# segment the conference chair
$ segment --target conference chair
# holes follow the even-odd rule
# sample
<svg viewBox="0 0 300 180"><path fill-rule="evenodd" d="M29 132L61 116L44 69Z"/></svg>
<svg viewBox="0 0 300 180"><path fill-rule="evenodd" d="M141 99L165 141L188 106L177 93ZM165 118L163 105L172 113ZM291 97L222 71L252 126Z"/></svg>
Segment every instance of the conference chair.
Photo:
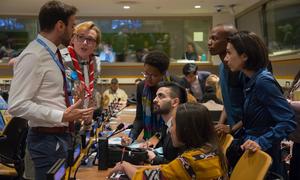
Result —
<svg viewBox="0 0 300 180"><path fill-rule="evenodd" d="M233 137L231 134L222 134L220 137L220 145L222 149L223 154L226 154L227 150L231 144L234 138Z"/></svg>
<svg viewBox="0 0 300 180"><path fill-rule="evenodd" d="M19 177L23 176L24 168L24 160L25 150L26 140L28 129L28 127L27 120L17 117L15 117L11 119L11 120L7 125L4 130L0 137L0 163L7 167L14 168L17 172Z"/></svg>
<svg viewBox="0 0 300 180"><path fill-rule="evenodd" d="M257 151L253 153L248 150L243 153L243 154L234 168L232 173L230 177L230 180L241 180L239 179L248 180L263 180L272 162L272 158L266 153L260 150Z"/></svg>

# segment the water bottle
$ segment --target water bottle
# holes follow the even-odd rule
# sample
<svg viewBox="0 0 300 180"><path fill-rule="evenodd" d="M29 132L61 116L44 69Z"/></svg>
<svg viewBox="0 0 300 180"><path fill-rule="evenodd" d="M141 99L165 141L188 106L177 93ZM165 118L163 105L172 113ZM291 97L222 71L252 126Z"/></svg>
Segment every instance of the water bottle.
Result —
<svg viewBox="0 0 300 180"><path fill-rule="evenodd" d="M207 59L206 54L204 52L201 56L201 61L206 61Z"/></svg>

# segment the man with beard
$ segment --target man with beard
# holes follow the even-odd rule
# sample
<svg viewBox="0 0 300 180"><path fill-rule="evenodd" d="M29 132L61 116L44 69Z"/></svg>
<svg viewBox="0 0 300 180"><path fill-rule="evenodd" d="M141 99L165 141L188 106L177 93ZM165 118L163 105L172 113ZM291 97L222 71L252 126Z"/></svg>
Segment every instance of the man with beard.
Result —
<svg viewBox="0 0 300 180"><path fill-rule="evenodd" d="M65 74L65 68L62 62L58 47L61 44L68 45L74 29L75 21L76 8L58 1L49 1L41 7L39 14L40 33L23 51L14 65L14 75L10 89L9 104L9 113L13 116L27 119L30 127L27 138L27 146L34 164L35 172L35 179L41 180L46 178L46 173L57 160L61 158L66 159L67 155L68 146L70 142L70 132L73 128L73 121L79 119L86 119L93 112L93 108L79 109L78 108L82 101L80 100L71 106L71 99L69 96Z"/></svg>
<svg viewBox="0 0 300 180"><path fill-rule="evenodd" d="M154 165L161 164L165 164L173 160L177 157L180 152L180 149L175 148L172 143L169 130L171 126L171 119L175 117L176 110L179 104L187 102L187 95L185 89L178 84L173 82L161 82L158 87L160 88L157 90L155 99L153 100L154 106L154 113L160 114L164 122L163 128L160 133L160 141L158 145L163 147L163 157L158 155L152 151L148 151L149 161Z"/></svg>
<svg viewBox="0 0 300 180"><path fill-rule="evenodd" d="M161 131L162 126L164 123L162 119L157 115L153 114L153 100L155 96L157 89L157 85L161 82L168 82L173 81L178 82L178 78L169 74L168 69L170 63L170 59L165 53L158 51L152 51L143 57L144 61L144 70L142 73L144 76L145 80L141 81L137 86L136 94L137 96L137 103L136 116L133 125L133 127L130 132L128 137L124 136L122 139L122 145L129 145L138 138L139 134L143 131L144 135L143 134L143 139L148 139L156 133Z"/></svg>

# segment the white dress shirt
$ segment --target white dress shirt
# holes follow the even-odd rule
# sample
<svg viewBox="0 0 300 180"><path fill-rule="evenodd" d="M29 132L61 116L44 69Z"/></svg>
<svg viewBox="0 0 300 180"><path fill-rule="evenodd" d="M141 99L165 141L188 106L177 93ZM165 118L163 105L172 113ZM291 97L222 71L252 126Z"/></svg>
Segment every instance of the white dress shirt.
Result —
<svg viewBox="0 0 300 180"><path fill-rule="evenodd" d="M68 123L63 123L62 120L63 114L66 108L65 97L63 86L63 77L60 69L46 49L35 40L34 40L25 48L18 58L14 66L14 76L11 83L9 101L9 113L13 116L21 117L29 120L29 127L43 127L68 126ZM56 53L57 49L56 45L39 34L38 38L45 42L52 51Z"/></svg>
<svg viewBox="0 0 300 180"><path fill-rule="evenodd" d="M173 117L169 117L171 118L166 122L165 123L166 127L167 125L167 133L170 132L170 129L172 125L172 121Z"/></svg>

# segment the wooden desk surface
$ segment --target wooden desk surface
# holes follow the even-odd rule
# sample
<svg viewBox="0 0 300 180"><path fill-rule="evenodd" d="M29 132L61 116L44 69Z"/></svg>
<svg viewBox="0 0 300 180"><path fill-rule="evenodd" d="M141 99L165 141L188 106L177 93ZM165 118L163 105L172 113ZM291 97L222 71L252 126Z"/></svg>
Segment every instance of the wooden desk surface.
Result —
<svg viewBox="0 0 300 180"><path fill-rule="evenodd" d="M93 166L89 167L81 166L78 171L76 177L76 179L81 180L105 180L109 173L109 170L104 170L98 171L98 166ZM118 124L122 122L123 123L129 124L133 123L135 116L136 111L136 107L135 105L131 105L123 110L117 117L118 118L114 121L118 123L116 123L112 124L113 129L115 125L115 128Z"/></svg>

